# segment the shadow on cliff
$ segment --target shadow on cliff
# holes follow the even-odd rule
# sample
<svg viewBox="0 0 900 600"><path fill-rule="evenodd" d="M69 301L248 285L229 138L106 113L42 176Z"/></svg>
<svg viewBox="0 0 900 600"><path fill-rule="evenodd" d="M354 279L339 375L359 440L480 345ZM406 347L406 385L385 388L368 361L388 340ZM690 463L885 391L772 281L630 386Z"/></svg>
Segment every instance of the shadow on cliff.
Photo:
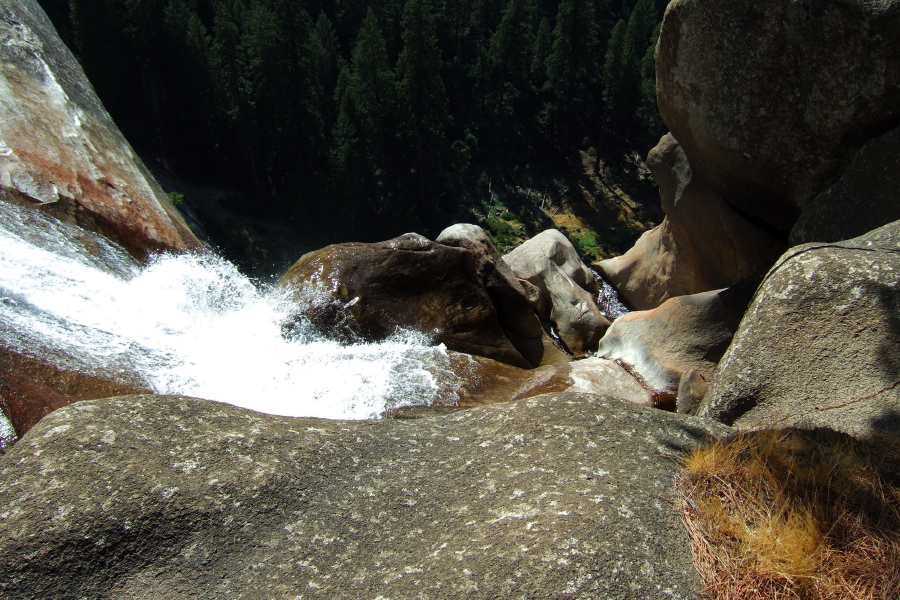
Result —
<svg viewBox="0 0 900 600"><path fill-rule="evenodd" d="M865 293L871 294L875 300L874 305L881 313L878 318L880 342L873 350L875 357L875 364L880 371L884 387L878 395L884 394L886 402L884 409L878 417L872 419L871 424L872 430L878 438L892 440L900 448L900 408L900 402L889 403L891 398L900 398L900 335L900 290L880 282L869 284Z"/></svg>
<svg viewBox="0 0 900 600"><path fill-rule="evenodd" d="M867 291L875 297L875 304L882 314L880 320L883 325L884 329L881 333L881 341L875 350L877 363L882 372L885 384L894 387L900 385L900 303L900 290L883 283L873 283Z"/></svg>

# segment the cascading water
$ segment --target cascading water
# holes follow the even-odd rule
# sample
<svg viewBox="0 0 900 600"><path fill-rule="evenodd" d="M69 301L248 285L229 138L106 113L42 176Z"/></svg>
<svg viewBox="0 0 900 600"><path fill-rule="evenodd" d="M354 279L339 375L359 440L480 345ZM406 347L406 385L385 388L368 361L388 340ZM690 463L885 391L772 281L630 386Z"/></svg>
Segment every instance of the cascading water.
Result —
<svg viewBox="0 0 900 600"><path fill-rule="evenodd" d="M600 312L611 321L612 321L630 311L622 302L618 294L612 286L596 271L591 269L599 288L597 303Z"/></svg>
<svg viewBox="0 0 900 600"><path fill-rule="evenodd" d="M0 201L0 342L13 351L39 358L67 369L88 373L135 374L157 393L187 395L225 402L271 414L353 419L372 418L394 406L454 401L458 381L450 366L450 358L444 346L430 346L423 337L408 333L377 344L342 345L301 328L287 339L281 329L291 310L274 289L259 289L227 262L213 255L163 255L142 266L109 241L31 210Z"/></svg>

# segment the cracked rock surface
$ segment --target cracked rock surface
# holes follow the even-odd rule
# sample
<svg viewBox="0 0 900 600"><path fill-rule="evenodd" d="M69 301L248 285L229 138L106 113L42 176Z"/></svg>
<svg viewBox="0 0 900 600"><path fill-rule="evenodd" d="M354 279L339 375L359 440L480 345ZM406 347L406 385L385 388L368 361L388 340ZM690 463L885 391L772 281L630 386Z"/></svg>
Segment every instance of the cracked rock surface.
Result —
<svg viewBox="0 0 900 600"><path fill-rule="evenodd" d="M415 421L338 421L265 415L228 405L181 397L133 396L74 404L48 415L0 461L0 593L6 598L450 598L695 598L701 583L692 566L687 537L674 504L673 472L680 457L700 441L728 434L732 429L711 421L667 413L604 396L560 393Z"/></svg>
<svg viewBox="0 0 900 600"><path fill-rule="evenodd" d="M699 414L747 429L787 427L828 427L866 440L895 439L900 435L900 220L853 239L830 244L805 244L790 249L767 274L718 368Z"/></svg>

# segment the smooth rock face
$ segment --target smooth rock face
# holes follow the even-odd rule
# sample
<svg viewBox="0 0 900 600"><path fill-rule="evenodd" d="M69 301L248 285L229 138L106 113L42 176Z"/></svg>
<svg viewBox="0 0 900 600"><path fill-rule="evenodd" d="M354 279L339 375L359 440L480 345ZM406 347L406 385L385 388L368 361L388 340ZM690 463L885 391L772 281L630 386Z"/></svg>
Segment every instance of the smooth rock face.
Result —
<svg viewBox="0 0 900 600"><path fill-rule="evenodd" d="M649 154L647 162L660 189L661 203L667 216L658 227L643 234L625 255L598 262L594 266L615 289L626 303L636 310L654 309L670 298L729 287L758 272L767 269L785 249L783 242L757 227L735 211L716 193L697 177L680 145L671 134L666 134Z"/></svg>
<svg viewBox="0 0 900 600"><path fill-rule="evenodd" d="M832 244L807 244L790 249L765 277L728 350L720 363L699 414L747 429L794 426L831 428L864 439L885 437L896 442L900 433L900 222L895 222L858 238Z"/></svg>
<svg viewBox="0 0 900 600"><path fill-rule="evenodd" d="M497 311L499 322L506 336L531 365L536 367L541 364L544 353L542 340L544 332L526 291L483 230L479 226L470 224L456 224L442 231L435 241L440 244L468 249L475 257L476 271Z"/></svg>
<svg viewBox="0 0 900 600"><path fill-rule="evenodd" d="M50 364L46 361L23 355L0 345L0 409L13 426L17 436L21 437L42 418L54 410L81 400L103 398L115 395L152 392L150 385L134 374L119 371L105 374L89 374L74 368L65 368Z"/></svg>
<svg viewBox="0 0 900 600"><path fill-rule="evenodd" d="M733 288L671 298L656 309L628 313L617 319L600 342L597 355L608 359L619 360L629 365L654 389L677 396L684 377L693 377L693 382L684 384L699 389L698 377L707 382L711 380L716 366L728 347L755 289L753 282Z"/></svg>
<svg viewBox="0 0 900 600"><path fill-rule="evenodd" d="M594 299L599 289L593 275L581 260L573 246L560 231L552 229L544 231L521 245L503 257L517 277L530 283L540 291L540 299L533 304L541 320L550 321L556 326L559 336L572 354L578 357L593 349L609 325L609 321L602 315Z"/></svg>
<svg viewBox="0 0 900 600"><path fill-rule="evenodd" d="M646 406L654 406L654 396L618 363L602 358L591 358L560 364L546 365L530 370L522 369L480 357L458 355L453 357L453 370L464 381L456 391L459 407L470 407L524 399L548 393L563 392L580 392L611 396Z"/></svg>
<svg viewBox="0 0 900 600"><path fill-rule="evenodd" d="M834 242L859 236L888 223L900 219L900 127L869 142L860 150L839 180L807 205L791 232L790 239L791 245L815 242Z"/></svg>
<svg viewBox="0 0 900 600"><path fill-rule="evenodd" d="M692 565L688 540L674 502L673 465L698 442L728 434L730 428L609 398L575 394L559 394L465 411L432 419L353 422L275 417L216 403L177 397L139 396L74 404L49 415L0 460L0 566L0 589L5 598L298 598L526 598L693 599L702 584Z"/></svg>
<svg viewBox="0 0 900 600"><path fill-rule="evenodd" d="M467 250L434 243L416 234L406 234L397 238L374 244L352 243L332 245L305 255L287 271L278 284L294 296L303 315L331 336L344 336L350 339L375 340L383 339L402 329L422 332L452 350L482 356L525 368L531 366L505 336L492 301L477 273L475 256ZM330 295L329 301L308 303L309 291L317 287Z"/></svg>
<svg viewBox="0 0 900 600"><path fill-rule="evenodd" d="M668 6L656 51L657 89L661 116L701 177L730 204L787 234L810 199L828 187L866 141L900 124L900 44L895 43L900 26L900 0L839 0L828 2L777 0L675 0Z"/></svg>
<svg viewBox="0 0 900 600"><path fill-rule="evenodd" d="M0 200L25 204L104 235L120 244L136 256L143 257L151 252L189 249L202 246L128 144L99 101L76 60L62 42L42 9L32 0L7 0L0 12L0 94Z"/></svg>

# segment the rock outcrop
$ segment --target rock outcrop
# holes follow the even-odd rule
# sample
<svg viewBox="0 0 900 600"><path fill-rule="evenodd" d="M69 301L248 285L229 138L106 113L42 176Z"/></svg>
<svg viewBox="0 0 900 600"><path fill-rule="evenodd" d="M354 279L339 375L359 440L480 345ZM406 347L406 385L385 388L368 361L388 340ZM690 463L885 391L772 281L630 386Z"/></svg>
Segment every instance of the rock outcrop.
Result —
<svg viewBox="0 0 900 600"><path fill-rule="evenodd" d="M656 398L652 392L616 362L602 358L592 358L544 366L529 370L522 369L480 357L451 354L454 373L463 381L455 391L458 406L465 408L524 399L549 393L564 392L579 392L610 396L645 406L655 406Z"/></svg>
<svg viewBox="0 0 900 600"><path fill-rule="evenodd" d="M303 315L330 336L346 336L350 341L383 339L402 329L419 331L446 345L449 349L494 359L512 365L528 368L530 364L505 336L490 296L477 273L476 258L468 250L435 243L417 234L407 234L394 239L374 244L353 243L332 245L305 255L287 271L278 284L293 295ZM316 287L331 296L326 302L307 303L308 292Z"/></svg>
<svg viewBox="0 0 900 600"><path fill-rule="evenodd" d="M598 286L593 274L581 260L573 246L564 235L555 229L544 231L521 245L503 257L516 276L534 286L540 294L533 298L533 306L541 320L552 322L565 346L577 357L583 356L586 351L594 349L609 325L609 321L601 313L594 299L598 291Z"/></svg>
<svg viewBox="0 0 900 600"><path fill-rule="evenodd" d="M153 252L192 249L201 245L105 111L78 63L60 39L46 15L34 0L8 0L0 10L0 125L0 200L29 206L108 237L140 259Z"/></svg>
<svg viewBox="0 0 900 600"><path fill-rule="evenodd" d="M46 415L64 406L83 400L103 398L115 395L152 392L151 386L132 373L115 372L91 374L75 368L65 368L34 357L25 355L8 348L0 347L0 409L13 426L16 436L21 437Z"/></svg>
<svg viewBox="0 0 900 600"><path fill-rule="evenodd" d="M870 141L859 151L838 181L808 204L791 232L789 240L792 245L815 242L834 242L860 236L887 223L900 219L900 128L895 128L886 134Z"/></svg>
<svg viewBox="0 0 900 600"><path fill-rule="evenodd" d="M667 134L649 154L647 162L659 187L662 207L667 216L658 227L645 233L625 255L598 262L595 267L628 305L637 310L646 310L655 308L670 298L729 287L758 272L767 269L786 248L782 241L753 224L737 212L697 176L682 148L671 134Z"/></svg>
<svg viewBox="0 0 900 600"><path fill-rule="evenodd" d="M483 230L478 225L464 224L456 224L442 231L435 241L440 244L468 249L475 258L476 272L496 308L500 325L505 335L529 363L535 367L541 364L544 353L543 343L544 331L524 288Z"/></svg>
<svg viewBox="0 0 900 600"><path fill-rule="evenodd" d="M808 244L791 248L765 277L731 345L719 365L699 414L747 429L797 427L828 427L863 439L886 438L896 441L900 435L900 222L896 222L854 239L831 244Z"/></svg>
<svg viewBox="0 0 900 600"><path fill-rule="evenodd" d="M860 147L872 138L900 124L900 46L895 42L900 28L900 1L839 0L831 2L792 2L785 0L676 0L668 5L657 48L657 89L661 116L672 134L681 144L695 172L730 205L786 236L814 196L825 190L839 175Z"/></svg>
<svg viewBox="0 0 900 600"><path fill-rule="evenodd" d="M728 347L754 292L756 280L733 288L671 298L656 309L628 313L617 319L600 342L597 355L604 358L623 361L652 388L678 398L682 406L694 402L703 382L710 382L716 366Z"/></svg>
<svg viewBox="0 0 900 600"><path fill-rule="evenodd" d="M49 415L0 460L0 500L5 512L0 524L0 589L5 598L131 597L153 599L192 596L250 598L357 598L377 595L398 599L430 597L506 598L549 597L636 599L695 599L701 583L691 563L688 538L674 506L673 463L698 443L728 434L731 428L704 420L661 412L611 398L561 393L428 419L355 422L275 417L221 404L179 397L137 396L75 404Z"/></svg>

